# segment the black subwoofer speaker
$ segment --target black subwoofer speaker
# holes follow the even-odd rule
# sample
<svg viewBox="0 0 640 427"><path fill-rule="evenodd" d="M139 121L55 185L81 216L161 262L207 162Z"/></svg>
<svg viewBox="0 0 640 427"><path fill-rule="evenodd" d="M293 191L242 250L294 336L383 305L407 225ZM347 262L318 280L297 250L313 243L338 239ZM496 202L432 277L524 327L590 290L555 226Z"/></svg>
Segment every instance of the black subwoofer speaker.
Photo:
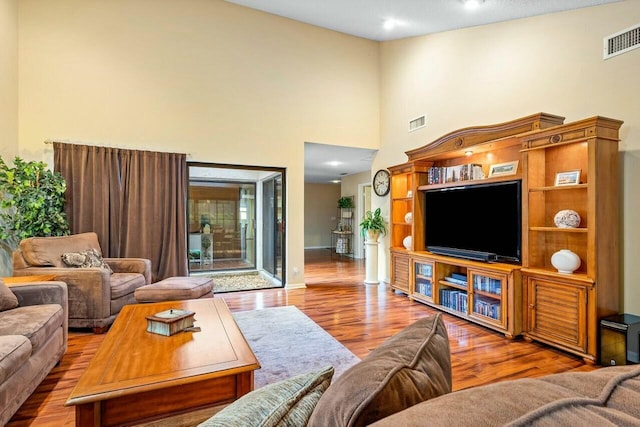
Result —
<svg viewBox="0 0 640 427"><path fill-rule="evenodd" d="M615 365L624 365L634 363L640 363L640 316L629 314L620 314L601 319L600 324L600 364L604 366Z"/></svg>

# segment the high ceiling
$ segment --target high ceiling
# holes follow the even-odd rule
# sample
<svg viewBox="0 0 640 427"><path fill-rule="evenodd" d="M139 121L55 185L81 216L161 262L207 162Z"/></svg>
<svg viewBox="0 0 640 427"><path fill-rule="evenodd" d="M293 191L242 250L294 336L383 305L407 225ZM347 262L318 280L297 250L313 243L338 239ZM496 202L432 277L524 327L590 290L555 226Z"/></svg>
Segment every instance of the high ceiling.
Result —
<svg viewBox="0 0 640 427"><path fill-rule="evenodd" d="M476 0L479 4L474 10L465 6L466 0L226 0L228 2L343 33L376 41L385 41L481 25L615 2L620 0ZM305 182L316 183L328 183L339 179L343 176L369 170L376 150L372 150L308 143L305 146Z"/></svg>
<svg viewBox="0 0 640 427"><path fill-rule="evenodd" d="M475 0L480 5L472 10L465 6L466 0L225 0L233 3L321 27L364 38L379 41L391 40L493 23L615 2L621 0ZM396 25L388 24L390 28L383 28L386 21Z"/></svg>

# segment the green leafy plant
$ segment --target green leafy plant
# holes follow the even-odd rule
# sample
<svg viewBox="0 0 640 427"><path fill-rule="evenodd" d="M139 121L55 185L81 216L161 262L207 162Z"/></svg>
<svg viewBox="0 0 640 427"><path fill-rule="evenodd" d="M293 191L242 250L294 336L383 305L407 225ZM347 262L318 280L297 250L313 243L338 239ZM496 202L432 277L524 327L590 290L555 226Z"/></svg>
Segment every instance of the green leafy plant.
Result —
<svg viewBox="0 0 640 427"><path fill-rule="evenodd" d="M338 207L341 208L353 208L353 201L351 197L342 197L338 199Z"/></svg>
<svg viewBox="0 0 640 427"><path fill-rule="evenodd" d="M64 210L66 183L62 175L46 169L46 163L33 161L27 162L18 157L13 160L13 167L9 167L0 156L0 193L2 197L0 204L0 237L5 250L15 250L22 239L35 236L59 236L68 234L69 229Z"/></svg>
<svg viewBox="0 0 640 427"><path fill-rule="evenodd" d="M369 231L375 234L379 234L386 235L387 231L386 225L384 220L381 214L381 209L377 208L374 212L370 211L367 211L364 218L360 223L361 231L364 238Z"/></svg>

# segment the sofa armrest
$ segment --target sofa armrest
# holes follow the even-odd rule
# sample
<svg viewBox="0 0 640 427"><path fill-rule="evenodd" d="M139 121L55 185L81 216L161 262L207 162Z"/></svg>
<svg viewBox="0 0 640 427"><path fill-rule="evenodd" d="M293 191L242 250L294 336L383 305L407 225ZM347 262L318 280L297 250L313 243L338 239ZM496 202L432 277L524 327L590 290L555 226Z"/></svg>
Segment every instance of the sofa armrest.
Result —
<svg viewBox="0 0 640 427"><path fill-rule="evenodd" d="M14 269L13 276L54 275L54 280L65 282L68 288L69 310L69 317L73 319L99 319L108 318L111 314L111 295L110 274L108 270L100 268L70 268L48 267L28 267L21 269Z"/></svg>
<svg viewBox="0 0 640 427"><path fill-rule="evenodd" d="M59 304L62 308L64 313L63 330L64 342L66 347L68 332L68 317L69 313L68 304L68 289L66 283L59 281L38 281L36 282L28 282L11 284L10 289L16 296L20 306L29 306L47 304Z"/></svg>
<svg viewBox="0 0 640 427"><path fill-rule="evenodd" d="M104 260L111 268L114 272L121 273L139 273L144 275L146 284L151 284L151 260L140 258L104 258Z"/></svg>

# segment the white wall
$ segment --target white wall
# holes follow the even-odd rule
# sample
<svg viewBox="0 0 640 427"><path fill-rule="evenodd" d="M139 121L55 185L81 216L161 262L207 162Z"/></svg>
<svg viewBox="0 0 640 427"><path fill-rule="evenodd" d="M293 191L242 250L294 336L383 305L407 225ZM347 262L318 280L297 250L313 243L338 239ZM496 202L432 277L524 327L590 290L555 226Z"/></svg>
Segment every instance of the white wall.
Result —
<svg viewBox="0 0 640 427"><path fill-rule="evenodd" d="M328 184L306 183L304 187L305 191L304 204L304 247L309 249L314 248L327 248L331 246L331 237L330 230L335 229L337 221L337 202L340 197L340 186L336 184Z"/></svg>
<svg viewBox="0 0 640 427"><path fill-rule="evenodd" d="M362 184L371 184L371 171L367 171L361 173L344 176L341 179L341 196L354 196L354 202L355 204L353 226L354 233L353 240L353 250L355 258L364 258L364 242L359 225L363 215L361 199L359 193Z"/></svg>
<svg viewBox="0 0 640 427"><path fill-rule="evenodd" d="M451 131L468 126L499 123L541 111L564 116L567 122L598 115L625 120L621 132L621 223L623 295L623 310L640 315L640 263L636 260L640 249L640 204L637 189L640 171L640 48L603 62L602 55L603 37L640 23L640 0L629 0L606 5L390 42L381 43L381 148L374 162L373 170L407 161L404 151L422 146ZM412 133L407 132L408 120L426 113L426 128ZM374 198L373 203L381 207L388 218L389 198ZM387 279L389 275L388 251L381 250L387 257L385 264Z"/></svg>
<svg viewBox="0 0 640 427"><path fill-rule="evenodd" d="M21 155L29 159L53 159L50 147L44 148L43 139L54 138L121 147L190 153L189 161L282 167L287 168L287 284L296 285L304 283L304 184L304 140L374 149L379 144L379 44L216 0L19 0L19 147Z"/></svg>

